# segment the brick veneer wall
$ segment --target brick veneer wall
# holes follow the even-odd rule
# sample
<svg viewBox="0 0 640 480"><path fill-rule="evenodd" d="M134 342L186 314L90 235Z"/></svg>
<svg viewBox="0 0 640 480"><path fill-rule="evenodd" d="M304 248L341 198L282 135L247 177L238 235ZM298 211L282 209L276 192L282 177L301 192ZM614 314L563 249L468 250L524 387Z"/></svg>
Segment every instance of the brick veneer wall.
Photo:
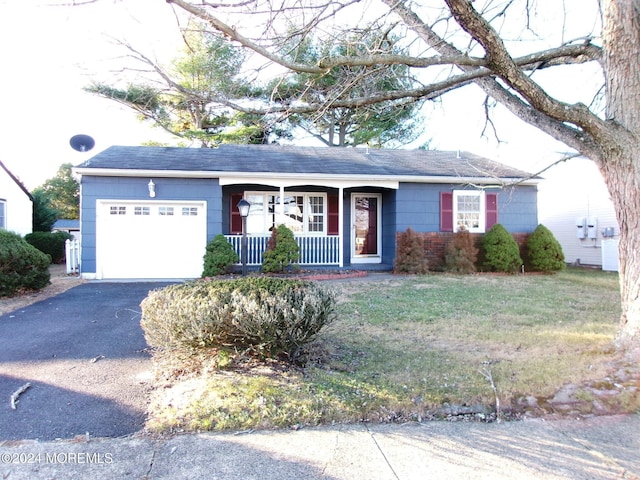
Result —
<svg viewBox="0 0 640 480"><path fill-rule="evenodd" d="M442 270L444 267L446 247L453 238L455 233L447 232L427 232L418 234L423 237L424 246L428 261L429 270L434 271ZM484 262L484 253L482 247L482 238L483 234L476 233L472 233L474 244L479 251L476 263L476 267L478 271L482 271ZM526 262L526 242L530 234L528 233L511 233L519 247L521 258ZM396 232L396 241L398 235L404 232Z"/></svg>

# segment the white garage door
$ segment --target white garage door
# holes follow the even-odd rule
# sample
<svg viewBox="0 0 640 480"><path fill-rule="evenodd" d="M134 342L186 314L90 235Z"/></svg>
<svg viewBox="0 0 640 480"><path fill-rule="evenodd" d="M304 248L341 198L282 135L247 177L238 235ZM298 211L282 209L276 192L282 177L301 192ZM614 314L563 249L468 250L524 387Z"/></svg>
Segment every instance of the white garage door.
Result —
<svg viewBox="0 0 640 480"><path fill-rule="evenodd" d="M96 248L97 278L110 279L120 279L196 278L201 276L206 243L206 202L167 202L155 201L135 202L106 200L97 202L96 223Z"/></svg>

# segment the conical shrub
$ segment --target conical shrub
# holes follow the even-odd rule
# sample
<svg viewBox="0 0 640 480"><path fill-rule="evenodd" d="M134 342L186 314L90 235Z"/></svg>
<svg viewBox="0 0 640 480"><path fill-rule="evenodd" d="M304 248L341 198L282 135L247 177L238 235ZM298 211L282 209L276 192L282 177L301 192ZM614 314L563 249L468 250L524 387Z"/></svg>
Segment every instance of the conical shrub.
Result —
<svg viewBox="0 0 640 480"><path fill-rule="evenodd" d="M483 236L482 243L485 254L485 266L489 267L491 271L514 273L518 271L523 263L520 254L518 244L510 233L500 224L496 224Z"/></svg>
<svg viewBox="0 0 640 480"><path fill-rule="evenodd" d="M406 231L399 234L397 240L396 256L394 262L394 273L424 274L428 272L428 262L424 246L424 242L422 236L409 227Z"/></svg>
<svg viewBox="0 0 640 480"><path fill-rule="evenodd" d="M550 273L563 270L566 266L564 253L560 244L548 228L540 224L528 238L527 243L528 258L531 268L535 271Z"/></svg>
<svg viewBox="0 0 640 480"><path fill-rule="evenodd" d="M478 249L475 247L473 238L469 232L462 226L454 235L453 240L446 246L445 263L445 267L446 271L454 273L470 274L476 271L475 263L477 259Z"/></svg>

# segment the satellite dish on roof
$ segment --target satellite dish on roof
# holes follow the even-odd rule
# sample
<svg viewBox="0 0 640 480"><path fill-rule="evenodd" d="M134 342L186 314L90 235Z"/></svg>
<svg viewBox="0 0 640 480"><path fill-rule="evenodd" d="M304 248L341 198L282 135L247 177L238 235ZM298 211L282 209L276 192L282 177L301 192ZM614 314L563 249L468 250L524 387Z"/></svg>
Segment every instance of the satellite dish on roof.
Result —
<svg viewBox="0 0 640 480"><path fill-rule="evenodd" d="M80 152L86 152L92 149L95 145L95 141L91 136L83 134L79 134L74 136L70 140L70 144L73 149Z"/></svg>

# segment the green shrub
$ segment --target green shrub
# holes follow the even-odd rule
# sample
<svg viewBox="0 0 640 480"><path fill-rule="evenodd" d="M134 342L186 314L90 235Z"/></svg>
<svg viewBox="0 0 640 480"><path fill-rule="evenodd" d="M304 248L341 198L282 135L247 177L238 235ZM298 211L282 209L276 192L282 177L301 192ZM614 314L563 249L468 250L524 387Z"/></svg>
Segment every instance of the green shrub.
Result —
<svg viewBox="0 0 640 480"><path fill-rule="evenodd" d="M394 262L394 273L424 274L428 272L428 259L427 259L422 236L414 231L409 227L406 231L399 234L397 240L396 256Z"/></svg>
<svg viewBox="0 0 640 480"><path fill-rule="evenodd" d="M25 240L30 244L42 252L50 256L52 263L58 264L64 262L65 258L65 242L74 238L70 233L58 231L60 232L34 232L26 235Z"/></svg>
<svg viewBox="0 0 640 480"><path fill-rule="evenodd" d="M454 235L452 241L446 246L445 261L445 270L454 273L470 274L476 271L475 263L477 259L478 249L475 247L473 238L469 232L462 226Z"/></svg>
<svg viewBox="0 0 640 480"><path fill-rule="evenodd" d="M28 243L19 235L0 229L0 296L6 296L11 295L20 289L40 289L49 284L50 277L49 268L51 258Z"/></svg>
<svg viewBox="0 0 640 480"><path fill-rule="evenodd" d="M561 246L550 230L543 225L539 225L527 239L527 245L528 259L532 269L535 271L546 272L554 272L563 270L566 266L564 254Z"/></svg>
<svg viewBox="0 0 640 480"><path fill-rule="evenodd" d="M520 256L518 244L513 237L501 224L495 224L490 231L484 234L482 239L482 243L485 253L485 265L493 271L515 273L521 268L522 260Z"/></svg>
<svg viewBox="0 0 640 480"><path fill-rule="evenodd" d="M293 233L289 228L282 224L272 231L267 250L263 253L262 271L266 273L281 273L290 268L298 269L297 263L299 256L299 247L294 237Z"/></svg>
<svg viewBox="0 0 640 480"><path fill-rule="evenodd" d="M229 272L233 264L238 262L239 258L233 247L222 234L218 234L206 245L206 252L204 256L204 267L202 277L214 276L224 274Z"/></svg>
<svg viewBox="0 0 640 480"><path fill-rule="evenodd" d="M195 282L171 286L151 292L142 302L142 325L148 345L166 351L190 351L201 349L210 349L230 355L252 354L262 358L279 358L294 361L298 359L303 345L311 341L321 328L331 322L335 315L335 295L314 282L266 277L248 277L239 279Z"/></svg>

